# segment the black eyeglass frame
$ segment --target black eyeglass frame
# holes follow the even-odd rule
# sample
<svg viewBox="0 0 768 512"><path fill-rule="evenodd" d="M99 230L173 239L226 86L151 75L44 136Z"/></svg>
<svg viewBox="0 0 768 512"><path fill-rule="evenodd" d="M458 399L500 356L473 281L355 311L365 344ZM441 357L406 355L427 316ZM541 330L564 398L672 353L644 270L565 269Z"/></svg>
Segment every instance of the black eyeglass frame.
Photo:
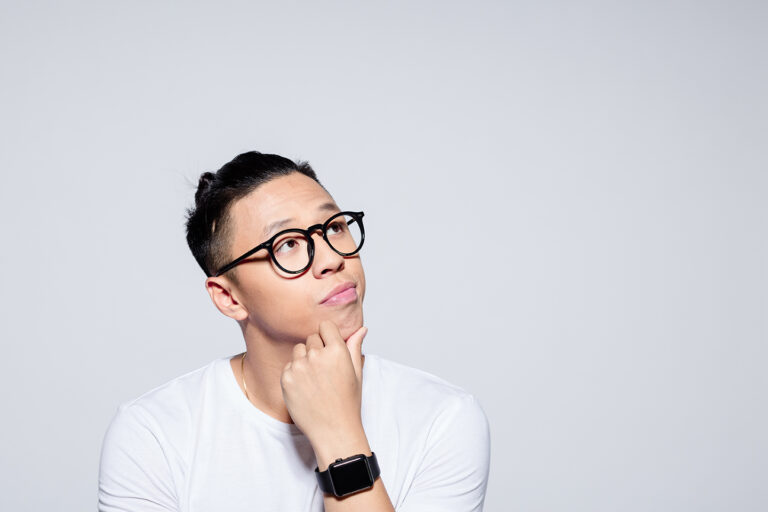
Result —
<svg viewBox="0 0 768 512"><path fill-rule="evenodd" d="M262 249L266 249L272 261L283 271L290 274L299 274L304 272L311 267L314 256L314 241L311 235L320 228L323 238L329 246L337 253L343 256L351 256L359 252L363 245L365 238L365 232L362 220L364 212L343 211L334 214L322 224L314 224L306 229L292 228L280 231L265 241L229 263L220 268L212 277L217 277L221 275L241 263L247 258ZM272 248L275 240L279 237L292 232L304 234L308 241L308 253L309 257L307 265L300 270L294 271L286 269L278 263ZM348 215L354 219L346 224L349 225L356 221L359 225L361 234L361 239L359 244L355 251L348 253L344 253L335 249L327 237L327 229L333 220L344 215Z"/></svg>

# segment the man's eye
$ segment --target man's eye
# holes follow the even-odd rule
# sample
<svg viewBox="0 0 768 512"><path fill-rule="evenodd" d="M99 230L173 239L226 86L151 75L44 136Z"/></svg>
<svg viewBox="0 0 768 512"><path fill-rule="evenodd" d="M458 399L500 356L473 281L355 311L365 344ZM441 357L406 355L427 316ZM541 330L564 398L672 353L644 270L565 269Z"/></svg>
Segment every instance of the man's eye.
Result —
<svg viewBox="0 0 768 512"><path fill-rule="evenodd" d="M344 227L341 222L333 222L328 228L328 232L331 234L336 234L340 233L344 231Z"/></svg>
<svg viewBox="0 0 768 512"><path fill-rule="evenodd" d="M298 242L294 239L289 239L277 244L279 245L275 248L275 252L288 252L298 246Z"/></svg>

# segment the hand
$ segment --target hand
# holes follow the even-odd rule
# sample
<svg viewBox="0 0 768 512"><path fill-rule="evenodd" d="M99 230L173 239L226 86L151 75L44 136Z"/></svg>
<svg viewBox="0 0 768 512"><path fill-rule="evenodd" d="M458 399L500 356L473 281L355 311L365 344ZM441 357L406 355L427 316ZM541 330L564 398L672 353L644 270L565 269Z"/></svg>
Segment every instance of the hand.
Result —
<svg viewBox="0 0 768 512"><path fill-rule="evenodd" d="M281 377L281 386L284 400L290 416L299 429L308 437L313 447L330 443L338 445L362 432L361 409L362 381L362 364L361 347L363 339L367 333L367 327L361 327L348 338L346 344L336 324L331 321L321 321L318 332L309 336L305 344L299 343L294 347L292 360L284 367Z"/></svg>

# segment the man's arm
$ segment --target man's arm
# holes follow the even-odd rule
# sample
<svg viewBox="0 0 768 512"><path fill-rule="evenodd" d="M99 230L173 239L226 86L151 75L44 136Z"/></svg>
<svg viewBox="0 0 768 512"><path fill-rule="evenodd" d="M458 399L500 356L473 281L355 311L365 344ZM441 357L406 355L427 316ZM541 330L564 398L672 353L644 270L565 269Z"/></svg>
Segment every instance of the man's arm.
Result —
<svg viewBox="0 0 768 512"><path fill-rule="evenodd" d="M362 328L351 335L345 343L336 325L327 321L321 323L320 332L309 337L306 344L296 344L292 361L285 366L281 379L284 399L292 419L308 438L315 452L319 471L325 470L334 460L358 454L372 455L363 427L360 414L362 379L361 343L368 329ZM397 512L482 512L490 464L490 429L484 412L472 395L465 393L454 397L442 406L431 425L424 425L429 429L425 454L413 483L399 507ZM394 507L379 477L372 488L341 498L326 494L324 500L326 512L364 511L369 512L394 512Z"/></svg>
<svg viewBox="0 0 768 512"><path fill-rule="evenodd" d="M306 344L297 344L294 349L293 358L285 367L281 379L281 385L286 406L293 421L306 435L314 449L319 470L324 471L332 461L358 454L372 455L361 421L362 369L361 343L368 329L363 327L351 335L345 342L334 322L325 321L320 324L320 332L309 337ZM372 488L341 498L325 494L324 503L326 512L347 512L364 510L368 512L394 512L394 508L386 491L381 478L377 478Z"/></svg>

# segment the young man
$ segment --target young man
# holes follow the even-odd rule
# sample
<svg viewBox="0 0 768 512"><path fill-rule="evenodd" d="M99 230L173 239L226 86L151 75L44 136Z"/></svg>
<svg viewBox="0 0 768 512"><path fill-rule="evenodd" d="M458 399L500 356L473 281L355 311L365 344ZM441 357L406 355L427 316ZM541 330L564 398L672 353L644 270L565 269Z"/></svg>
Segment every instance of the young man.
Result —
<svg viewBox="0 0 768 512"><path fill-rule="evenodd" d="M435 376L361 351L365 334L362 305L367 285L359 254L365 239L363 211L342 211L306 162L295 163L281 156L249 152L236 157L216 172L201 175L194 208L188 209L187 238L190 249L206 275L205 287L217 309L240 324L247 349L242 354L220 358L121 405L105 436L101 456L98 499L100 512L134 511L235 512L274 511L457 512L482 511L489 469L490 439L487 419L473 396Z"/></svg>

